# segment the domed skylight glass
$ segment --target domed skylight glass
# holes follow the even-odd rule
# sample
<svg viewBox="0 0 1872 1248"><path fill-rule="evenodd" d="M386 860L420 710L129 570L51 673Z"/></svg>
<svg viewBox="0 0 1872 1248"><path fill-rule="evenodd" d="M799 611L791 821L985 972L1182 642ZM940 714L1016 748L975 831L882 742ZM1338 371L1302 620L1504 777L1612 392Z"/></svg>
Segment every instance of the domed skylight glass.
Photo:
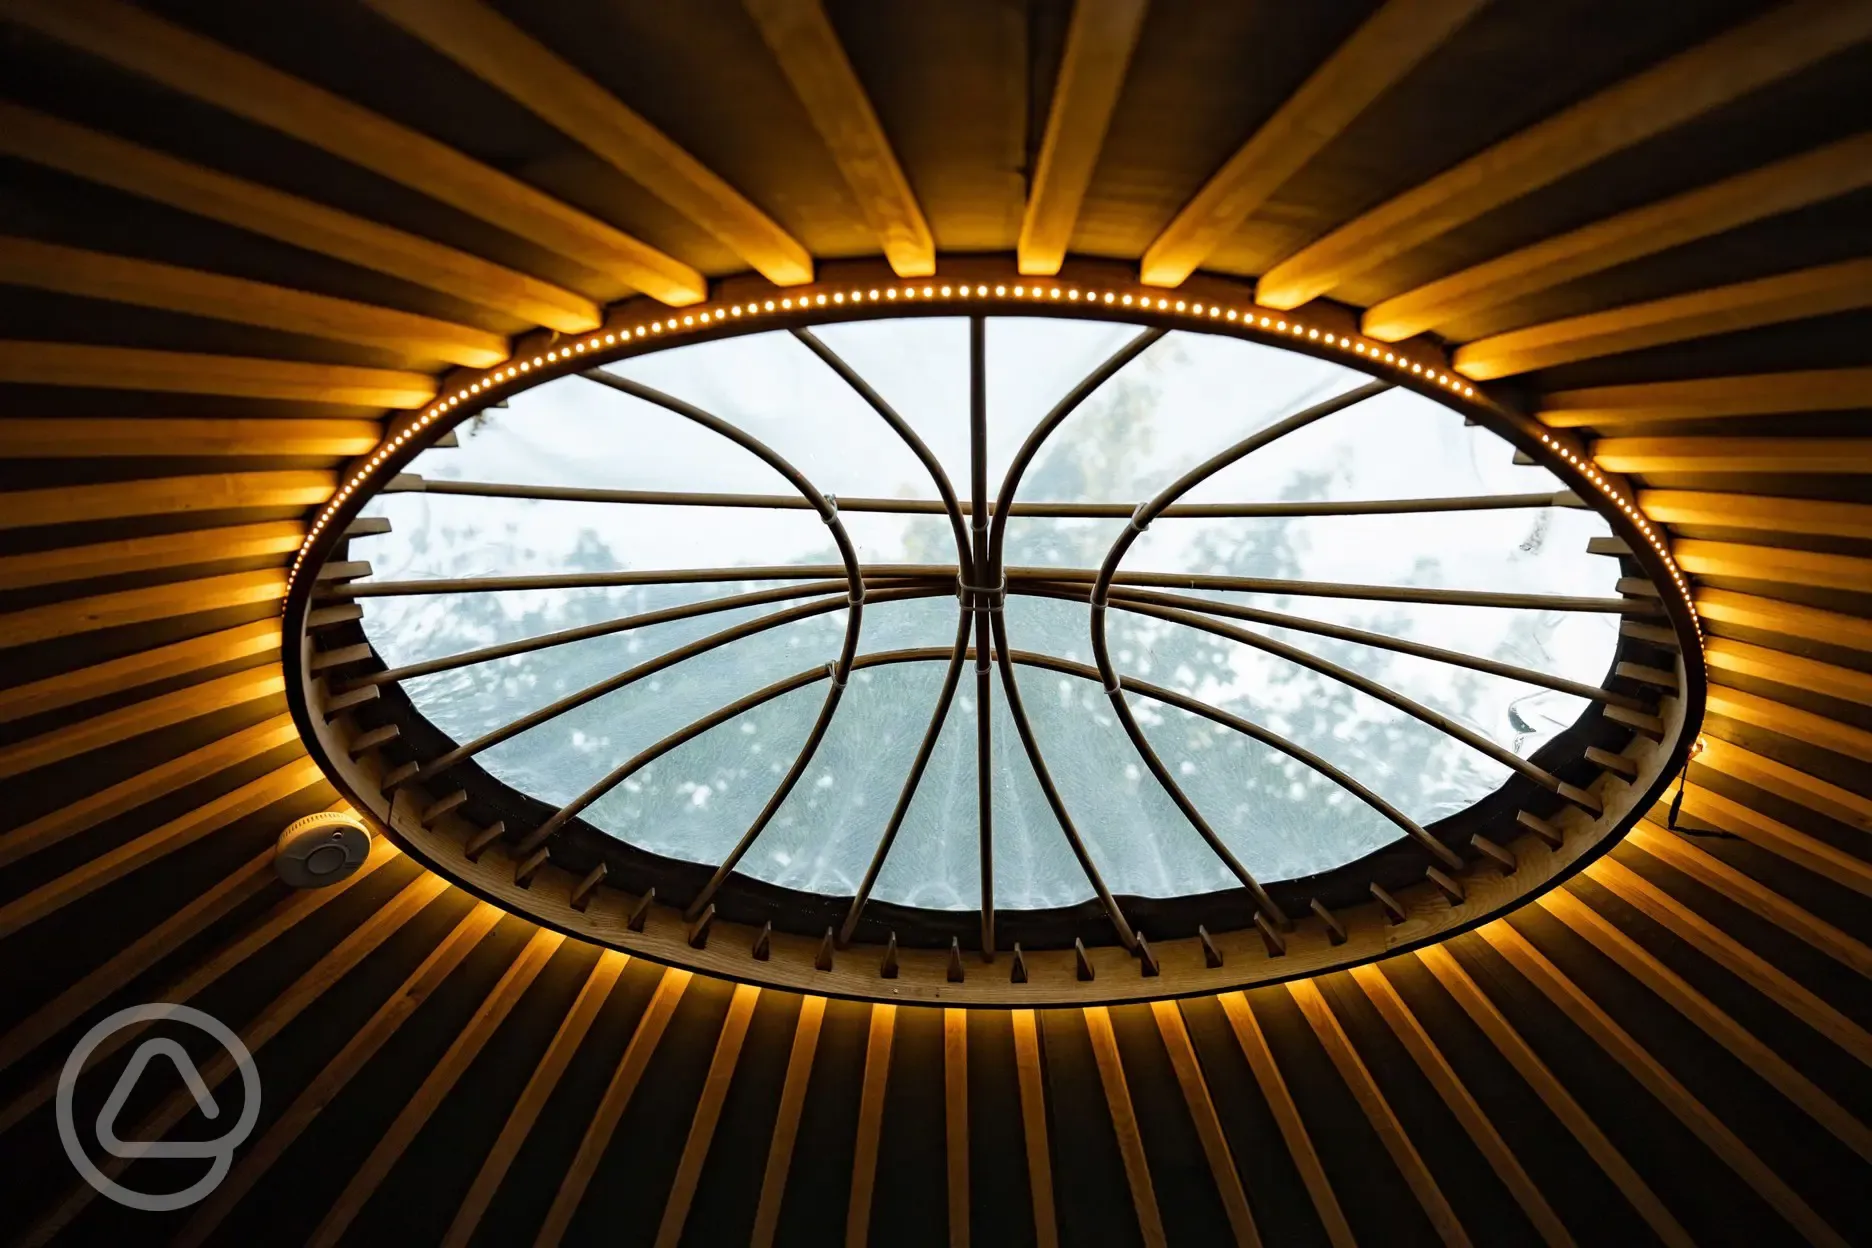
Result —
<svg viewBox="0 0 1872 1248"><path fill-rule="evenodd" d="M1169 898L1241 884L1131 738L1097 668L1090 603L1099 569L1136 510L1209 456L1371 381L1319 358L1228 337L1063 318L989 318L977 353L966 317L828 324L805 339L778 331L674 348L607 366L631 393L578 376L551 381L473 419L369 507L393 528L354 546L374 571L358 588L367 636L421 713L497 779L642 850L717 867L775 884L835 896L869 898L944 911L983 903L981 766L986 762L994 909L1070 906L1096 894L1087 859L1111 893ZM1182 696L1181 707L1131 687L1119 694L1162 770L1241 867L1262 883L1327 872L1399 839L1400 824L1328 773L1223 721L1247 720L1335 768L1420 825L1468 808L1577 718L1607 674L1618 637L1614 561L1586 553L1607 524L1495 436L1425 396L1372 386L1374 392L1273 439L1201 481L1146 526L1116 567L1104 623L1116 674ZM971 517L995 496L1036 424L1128 344L1138 348L1043 440L1019 481L1004 533L1005 601L981 577L959 595L955 531L927 466L876 409L888 406L924 442ZM978 682L975 639L1000 616L1030 732L1084 857L1050 804L997 672ZM776 459L831 499L865 577L855 662L824 720L850 618L847 571L834 530ZM939 704L961 627L969 649L907 806L894 818ZM768 448L770 458L643 394L646 387L716 418ZM1434 723L1340 677L1333 665L1446 718ZM749 844L741 843L793 771L799 773ZM1403 643L1403 651L1352 637L1347 628ZM876 392L868 400L828 355Z"/></svg>

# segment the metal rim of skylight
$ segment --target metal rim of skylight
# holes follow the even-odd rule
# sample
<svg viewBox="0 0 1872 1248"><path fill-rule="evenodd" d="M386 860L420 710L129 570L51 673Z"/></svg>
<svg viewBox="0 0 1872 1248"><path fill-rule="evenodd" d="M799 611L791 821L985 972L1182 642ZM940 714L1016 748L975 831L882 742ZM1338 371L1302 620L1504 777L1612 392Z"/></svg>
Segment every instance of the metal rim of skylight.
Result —
<svg viewBox="0 0 1872 1248"><path fill-rule="evenodd" d="M1492 757L1591 821L1605 821L1605 800L1376 681L1225 619L1312 632L1506 676L1585 697L1677 747L1681 733L1664 734L1646 699L1490 660L1292 615L1163 592L1174 585L1497 605L1542 605L1670 618L1668 597L1582 600L1545 596L1128 573L1119 567L1131 542L1159 516L1385 514L1540 506L1558 501L1552 494L1336 503L1189 504L1178 501L1205 479L1289 433L1392 388L1394 379L1373 380L1276 422L1214 456L1153 497L1136 505L1015 502L1022 476L1048 438L1081 403L1168 329L1151 324L1074 386L1029 435L991 499L986 469L982 315L970 317L971 472L965 499L912 427L805 323L810 313L787 327L892 429L928 471L939 500L833 498L761 442L706 410L600 368L603 356L566 370L666 409L737 444L786 477L798 497L583 489L460 482L424 482L435 493L689 505L810 508L824 521L840 552L840 565L374 583L329 577L301 605L305 620L361 597L452 590L660 582L793 578L794 584L649 614L661 619L798 599L806 600L702 638L432 757L385 763L366 784L392 826L398 793L411 794L403 818L427 830L468 799L460 790L431 799L450 772L501 740L708 649L801 618L847 608L844 642L835 660L752 691L635 756L533 826L467 836L471 860L496 843L507 845L516 887L527 888L589 805L654 758L763 701L825 680L828 689L806 743L756 820L680 911L686 946L705 950L720 890L808 766L854 670L891 662L946 661L943 690L860 888L813 958L815 968L849 947L965 670L975 668L982 892L976 950L986 959L1013 951L997 937L992 878L992 800L987 787L987 703L999 688L1033 772L1119 946L1146 968L1158 959L1104 881L1054 783L1021 703L1016 665L1062 671L1098 682L1144 765L1250 899L1237 928L1258 934L1270 955L1279 958L1297 917L1240 863L1176 781L1139 726L1128 699L1132 694L1194 712L1272 747L1337 784L1382 814L1422 856L1424 877L1452 908L1465 905L1461 876L1475 866L1512 869L1514 853L1476 833L1468 859L1332 764L1276 733L1183 694L1118 675L1105 642L1106 615L1115 609L1186 625L1285 657L1370 695ZM398 668L346 674L344 664L312 658L299 711L322 699L321 728L400 680L643 625L641 614ZM1097 569L1009 568L1003 559L1006 520L1022 515L1123 517L1128 523ZM861 565L839 514L869 510L943 515L957 547L955 565ZM1012 649L1000 608L1010 593L1062 598L1090 606L1094 666ZM957 602L957 633L951 647L859 654L864 604L953 594ZM602 862L580 873L568 892L567 909L584 915L610 874ZM354 735L343 751L348 760L395 740L383 724ZM1526 447L1526 432L1493 405L1473 402L1495 427ZM1315 899L1309 908L1335 946L1342 941L1344 923ZM652 899L633 897L617 943L642 926ZM1553 821L1525 813L1512 825L1553 841ZM1401 918L1404 905L1374 882L1373 901L1387 918ZM763 927L746 957L772 961L772 927ZM1219 934L1198 931L1205 964ZM1565 480L1567 460L1541 455ZM1617 531L1623 517L1601 506ZM894 931L885 958L896 960Z"/></svg>

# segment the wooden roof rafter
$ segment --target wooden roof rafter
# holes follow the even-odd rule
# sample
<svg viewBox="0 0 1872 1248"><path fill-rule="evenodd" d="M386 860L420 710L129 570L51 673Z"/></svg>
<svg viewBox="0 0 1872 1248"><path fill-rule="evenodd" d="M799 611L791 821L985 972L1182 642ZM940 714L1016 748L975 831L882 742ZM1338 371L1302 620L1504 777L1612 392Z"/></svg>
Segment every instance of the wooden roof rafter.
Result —
<svg viewBox="0 0 1872 1248"><path fill-rule="evenodd" d="M1403 78L1482 6L1483 0L1386 0L1212 176L1147 248L1141 260L1140 279L1146 286L1178 287L1253 213L1394 84Z"/></svg>
<svg viewBox="0 0 1872 1248"><path fill-rule="evenodd" d="M928 277L936 271L935 241L916 197L872 105L820 0L743 0L850 187L892 270L900 277Z"/></svg>
<svg viewBox="0 0 1872 1248"><path fill-rule="evenodd" d="M418 191L676 307L698 302L707 295L701 273L596 218L418 132L216 42L114 0L6 0L0 16L247 119L279 131Z"/></svg>
<svg viewBox="0 0 1872 1248"><path fill-rule="evenodd" d="M1018 272L1027 276L1050 276L1059 272L1071 241L1074 226L1123 84L1129 62L1143 26L1149 0L1080 0L1074 6L1039 155L1033 173L1017 247Z"/></svg>
<svg viewBox="0 0 1872 1248"><path fill-rule="evenodd" d="M1572 172L1696 118L1872 36L1872 6L1821 0L1794 0L1655 65L1508 138L1344 224L1265 271L1257 286L1257 301L1271 308L1291 309L1331 291L1440 235L1462 226L1494 208L1547 186Z"/></svg>
<svg viewBox="0 0 1872 1248"><path fill-rule="evenodd" d="M180 159L107 134L7 102L0 102L0 152L369 270L381 272L520 321L572 333L588 331L603 323L599 307L583 295L422 237Z"/></svg>
<svg viewBox="0 0 1872 1248"><path fill-rule="evenodd" d="M485 80L575 140L717 238L776 286L798 285L813 280L814 262L806 247L737 190L586 75L481 0L367 0L375 11Z"/></svg>

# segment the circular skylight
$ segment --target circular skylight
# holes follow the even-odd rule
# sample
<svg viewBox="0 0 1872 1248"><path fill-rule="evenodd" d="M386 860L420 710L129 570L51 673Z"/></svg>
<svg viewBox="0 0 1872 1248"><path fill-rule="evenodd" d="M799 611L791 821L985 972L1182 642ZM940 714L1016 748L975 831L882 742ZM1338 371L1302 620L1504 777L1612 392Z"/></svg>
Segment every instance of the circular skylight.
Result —
<svg viewBox="0 0 1872 1248"><path fill-rule="evenodd" d="M392 530L355 547L374 567L361 593L366 635L418 712L496 779L634 847L800 891L938 910L1049 909L1108 894L1164 898L1311 876L1345 865L1486 798L1579 716L1607 675L1619 637L1614 562L1586 552L1609 528L1541 467L1515 464L1509 444L1432 400L1316 358L1231 337L1081 320L989 317L977 350L965 317L854 322L676 347L541 385L473 418L369 506ZM971 526L1012 483L999 560L981 558ZM1259 433L1258 446L1174 494L1183 474ZM1003 632L1031 751L991 643L997 631ZM1051 410L1094 382L1048 437L1029 441ZM1111 678L1100 672L1091 601L1100 596ZM963 515L949 515L932 464L947 478ZM1102 585L1099 572L1123 536L1134 539ZM850 555L862 577L863 603L854 613Z"/></svg>

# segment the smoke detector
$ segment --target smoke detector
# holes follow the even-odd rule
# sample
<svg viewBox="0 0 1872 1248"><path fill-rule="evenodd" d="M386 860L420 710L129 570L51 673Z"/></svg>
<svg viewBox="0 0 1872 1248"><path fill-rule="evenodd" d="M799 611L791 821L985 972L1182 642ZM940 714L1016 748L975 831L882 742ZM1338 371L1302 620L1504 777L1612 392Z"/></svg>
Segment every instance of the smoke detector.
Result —
<svg viewBox="0 0 1872 1248"><path fill-rule="evenodd" d="M318 888L337 883L351 874L363 863L369 852L370 832L355 813L328 811L306 816L287 825L276 843L275 870L285 883L294 888Z"/></svg>

